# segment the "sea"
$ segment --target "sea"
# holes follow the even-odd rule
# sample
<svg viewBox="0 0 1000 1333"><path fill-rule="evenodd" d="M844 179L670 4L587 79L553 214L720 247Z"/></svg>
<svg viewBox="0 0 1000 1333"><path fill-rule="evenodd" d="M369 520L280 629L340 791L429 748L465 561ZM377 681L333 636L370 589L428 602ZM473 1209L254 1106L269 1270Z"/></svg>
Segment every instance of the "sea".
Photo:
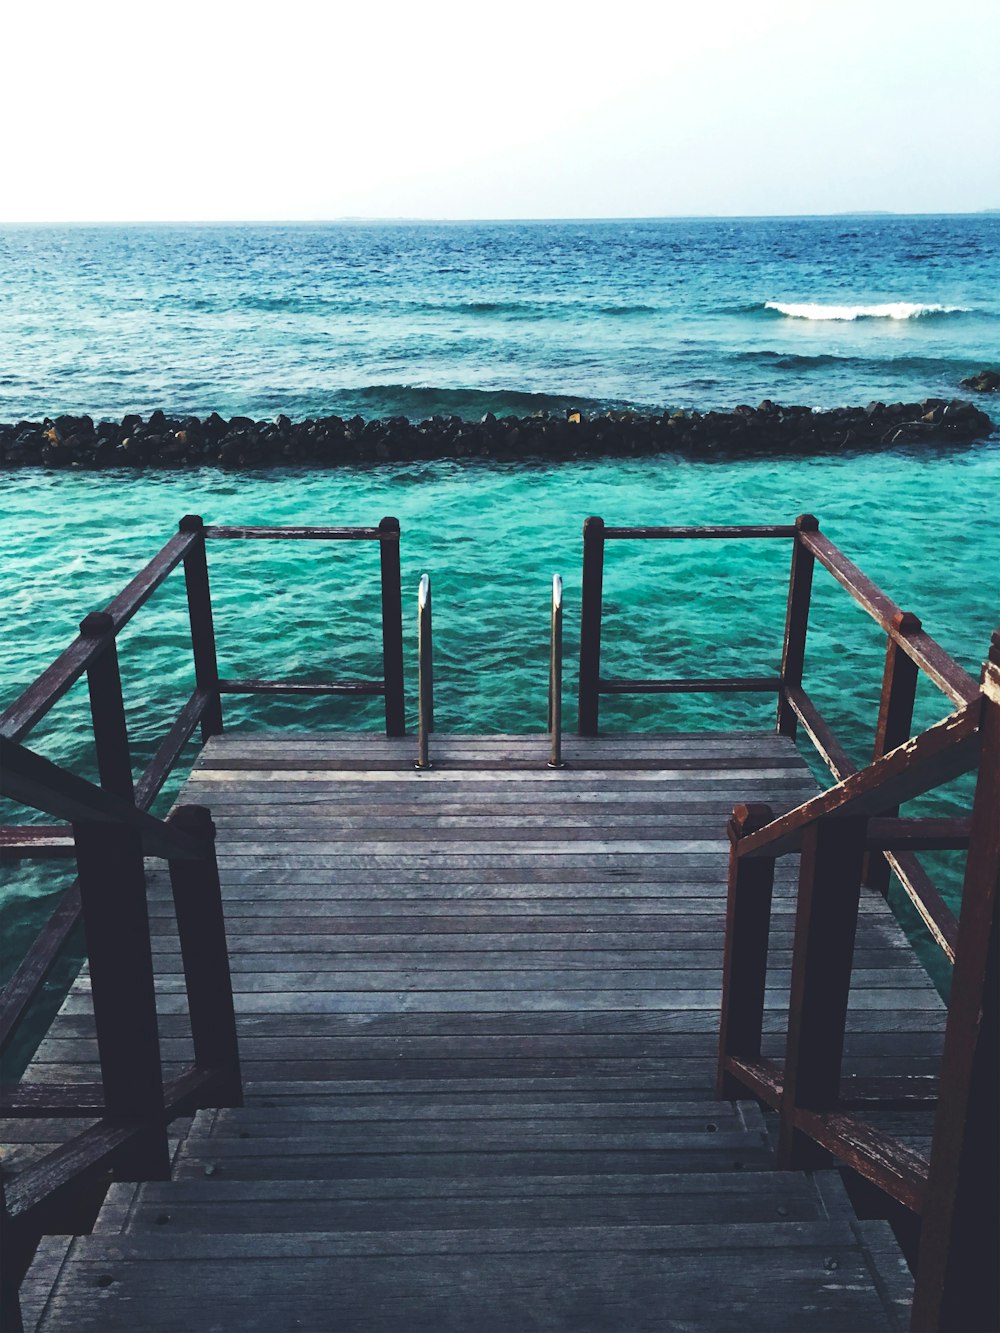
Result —
<svg viewBox="0 0 1000 1333"><path fill-rule="evenodd" d="M97 419L159 409L178 414L405 417L720 408L769 400L819 407L968 396L1000 422L1000 401L960 388L961 378L1000 365L1000 216L865 217L477 223L350 222L319 225L0 227L0 422L85 412ZM969 446L932 443L851 455L695 461L676 457L493 464L449 461L310 470L119 472L13 471L2 477L0 705L14 698L175 529L179 516L196 511L212 523L369 524L388 514L401 519L409 714L414 715L415 603L419 574L429 571L434 586L437 723L442 730L541 732L545 727L549 589L554 572L566 582L566 727L573 726L582 521L590 513L616 524L785 522L812 511L832 540L974 672L1000 619L1000 432ZM786 542L618 544L609 550L605 595L604 672L620 676L769 674L779 663L789 551ZM324 679L379 675L378 565L367 546L229 542L210 550L223 674ZM817 576L805 683L858 763L871 756L885 638L830 578ZM193 686L182 583L174 575L123 634L119 649L138 773ZM606 699L601 725L622 730L773 726L773 700L701 695ZM59 864L0 868L1 979L12 970L69 875ZM226 699L229 728L379 727L375 701ZM64 698L30 739L36 749L89 775L94 772L84 684ZM925 683L917 700L921 726L948 712L947 702ZM953 903L960 897L960 866L943 854L937 864ZM969 802L967 781L924 807L950 811Z"/></svg>

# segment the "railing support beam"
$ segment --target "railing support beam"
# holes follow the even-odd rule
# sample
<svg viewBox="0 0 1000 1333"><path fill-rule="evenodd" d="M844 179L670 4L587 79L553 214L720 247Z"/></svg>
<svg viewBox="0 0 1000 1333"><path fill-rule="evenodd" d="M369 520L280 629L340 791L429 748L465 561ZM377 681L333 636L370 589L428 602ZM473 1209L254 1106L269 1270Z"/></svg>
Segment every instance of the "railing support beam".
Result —
<svg viewBox="0 0 1000 1333"><path fill-rule="evenodd" d="M784 693L784 687L801 688L803 674L812 584L815 560L813 553L797 537L793 545L781 671L782 686L779 690L776 728L780 734L794 738L797 728L797 715ZM795 527L798 534L804 531L816 532L820 525L814 515L804 514L796 519Z"/></svg>
<svg viewBox="0 0 1000 1333"><path fill-rule="evenodd" d="M597 735L599 723L600 665L605 529L604 520L596 515L586 518L583 527L583 566L581 604L581 625L578 712L578 732L582 735Z"/></svg>
<svg viewBox="0 0 1000 1333"><path fill-rule="evenodd" d="M169 1179L169 1164L151 946L141 836L133 829L106 823L79 822L73 826L97 1040L107 1112L109 1119L140 1120L150 1127L116 1162L116 1176L123 1180Z"/></svg>
<svg viewBox="0 0 1000 1333"><path fill-rule="evenodd" d="M826 1113L835 1109L839 1098L841 1068L867 826L864 815L839 819L819 818L804 832L794 934L784 1084L781 1103L778 1164L781 1169L800 1169L824 1164L827 1155L795 1127L797 1109Z"/></svg>
<svg viewBox="0 0 1000 1333"><path fill-rule="evenodd" d="M134 782L113 618L106 612L93 612L80 623L80 634L87 639L107 638L103 650L92 660L88 669L88 684L99 776L102 787L130 801L134 799Z"/></svg>
<svg viewBox="0 0 1000 1333"><path fill-rule="evenodd" d="M207 742L211 737L222 733L223 727L214 623L208 571L204 520L198 515L187 515L179 521L180 532L199 533L198 539L190 548L184 558L184 570L189 611L196 682L198 688L208 691L210 697L201 718L201 734L203 742Z"/></svg>
<svg viewBox="0 0 1000 1333"><path fill-rule="evenodd" d="M765 826L773 817L773 809L764 803L736 806L728 830L732 845L730 853L718 1067L716 1089L718 1097L733 1098L741 1096L741 1084L725 1069L728 1057L760 1058L771 909L775 863L773 859L738 859L735 845L741 836Z"/></svg>
<svg viewBox="0 0 1000 1333"><path fill-rule="evenodd" d="M215 827L208 809L200 806L180 806L173 811L166 822L203 842L207 849L203 859L169 861L169 871L188 999L196 1070L217 1072L219 1079L213 1086L211 1106L242 1106L242 1088L236 1023L220 881L214 845Z"/></svg>
<svg viewBox="0 0 1000 1333"><path fill-rule="evenodd" d="M1000 694L1000 630L993 637L989 660L984 668L982 746L949 1007L911 1324L913 1333L983 1333L1000 1328L1000 1286L997 1279L997 1254L1000 1250L1000 1016Z"/></svg>
<svg viewBox="0 0 1000 1333"><path fill-rule="evenodd" d="M894 636L889 634L873 757L874 761L909 740L912 732L912 721L919 670L917 665L903 650ZM882 854L869 854L865 863L864 884L885 896L888 892L891 875L889 863ZM892 625L899 635L921 631L921 621L913 613L899 611L893 615ZM881 812L888 817L898 813L898 806Z"/></svg>
<svg viewBox="0 0 1000 1333"><path fill-rule="evenodd" d="M405 734L405 715L400 552L400 523L395 517L384 517L378 525L380 553L385 720L387 736L401 736Z"/></svg>

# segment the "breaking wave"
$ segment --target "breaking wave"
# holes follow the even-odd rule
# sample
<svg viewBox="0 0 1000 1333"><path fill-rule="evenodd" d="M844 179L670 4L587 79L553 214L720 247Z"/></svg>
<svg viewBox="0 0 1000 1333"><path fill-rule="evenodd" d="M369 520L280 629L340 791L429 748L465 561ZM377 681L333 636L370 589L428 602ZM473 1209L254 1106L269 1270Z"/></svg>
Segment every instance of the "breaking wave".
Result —
<svg viewBox="0 0 1000 1333"><path fill-rule="evenodd" d="M788 317L816 321L854 321L860 319L877 319L903 320L972 313L971 308L929 303L899 302L865 305L839 305L815 303L795 303L766 301L762 309Z"/></svg>

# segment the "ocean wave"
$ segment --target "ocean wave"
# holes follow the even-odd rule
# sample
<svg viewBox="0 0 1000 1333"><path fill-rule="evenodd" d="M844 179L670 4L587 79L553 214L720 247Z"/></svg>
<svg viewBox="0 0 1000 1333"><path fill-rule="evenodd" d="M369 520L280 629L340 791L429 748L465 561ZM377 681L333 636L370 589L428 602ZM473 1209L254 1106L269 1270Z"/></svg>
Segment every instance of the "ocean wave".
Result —
<svg viewBox="0 0 1000 1333"><path fill-rule="evenodd" d="M536 319L562 319L569 315L594 314L613 316L628 316L655 313L658 307L639 303L622 303L594 304L588 301L546 300L523 300L501 301L474 300L454 302L417 302L412 308L417 311L440 314L496 315L506 318L526 317Z"/></svg>
<svg viewBox="0 0 1000 1333"><path fill-rule="evenodd" d="M832 321L851 322L861 319L883 318L897 321L948 315L973 313L970 308L930 303L899 302L865 305L839 305L816 303L797 303L766 301L762 309L788 317L816 321Z"/></svg>
<svg viewBox="0 0 1000 1333"><path fill-rule="evenodd" d="M749 362L781 370L806 371L833 366L856 369L869 373L952 375L968 373L969 359L949 357L912 356L882 357L848 356L826 353L811 355L761 349L733 353L731 359L738 362Z"/></svg>
<svg viewBox="0 0 1000 1333"><path fill-rule="evenodd" d="M545 411L559 413L575 407L583 411L597 411L622 405L588 398L538 392L491 389L468 389L390 384L341 389L332 396L330 407L341 415L348 411L356 411L365 416L403 416L422 419L434 415L473 417L487 412L523 416Z"/></svg>

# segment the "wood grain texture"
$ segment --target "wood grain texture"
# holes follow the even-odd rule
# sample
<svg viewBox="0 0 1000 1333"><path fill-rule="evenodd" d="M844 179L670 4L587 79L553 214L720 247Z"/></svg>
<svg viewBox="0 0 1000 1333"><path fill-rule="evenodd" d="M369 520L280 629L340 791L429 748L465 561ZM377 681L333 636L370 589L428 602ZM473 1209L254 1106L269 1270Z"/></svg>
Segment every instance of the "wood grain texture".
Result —
<svg viewBox="0 0 1000 1333"><path fill-rule="evenodd" d="M246 1099L243 1109L200 1112L182 1134L172 1182L114 1187L92 1237L77 1239L50 1281L39 1330L264 1328L365 1329L644 1330L671 1322L689 1329L902 1330L908 1292L881 1224L857 1223L838 1178L778 1173L758 1105L713 1100L728 862L725 823L737 802L766 799L782 814L815 794L815 786L789 738L756 734L564 738L565 770L546 769L547 736L434 737L432 770L414 771L411 738L321 734L212 738L179 798L213 809ZM863 895L846 1028L844 1068L853 1074L932 1073L943 1030L943 1007L880 895ZM191 1041L169 881L162 863L147 863L161 1045L168 1074L190 1058ZM80 976L28 1072L36 1083L93 1083L97 1070L89 977ZM785 1042L796 870L793 856L776 867L762 1053L779 1058ZM32 1153L64 1131L5 1121L16 1152ZM894 1126L910 1142L924 1132L926 1117Z"/></svg>

